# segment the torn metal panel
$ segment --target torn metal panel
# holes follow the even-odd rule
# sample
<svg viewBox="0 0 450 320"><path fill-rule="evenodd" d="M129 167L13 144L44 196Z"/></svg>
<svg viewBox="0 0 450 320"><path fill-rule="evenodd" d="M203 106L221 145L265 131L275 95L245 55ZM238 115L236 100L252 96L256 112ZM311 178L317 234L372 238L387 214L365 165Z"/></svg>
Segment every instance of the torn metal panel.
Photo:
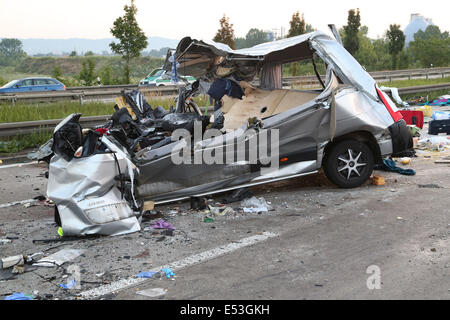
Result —
<svg viewBox="0 0 450 320"><path fill-rule="evenodd" d="M118 235L140 231L140 225L136 215L117 187L118 182L114 179L120 173L114 157L111 153L92 155L86 158L74 159L68 161L56 155L50 163L47 193L50 199L54 201L60 216L64 235L72 236L96 234L107 235ZM116 154L121 172L127 172L128 168L127 158L120 154Z"/></svg>

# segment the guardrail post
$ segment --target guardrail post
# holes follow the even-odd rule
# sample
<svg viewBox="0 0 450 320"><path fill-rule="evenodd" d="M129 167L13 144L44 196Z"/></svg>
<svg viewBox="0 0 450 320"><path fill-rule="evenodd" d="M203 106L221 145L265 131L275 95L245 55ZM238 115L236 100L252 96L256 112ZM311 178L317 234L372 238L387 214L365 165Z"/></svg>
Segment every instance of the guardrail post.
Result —
<svg viewBox="0 0 450 320"><path fill-rule="evenodd" d="M430 79L429 78L429 74L427 72L426 76L426 80Z"/></svg>

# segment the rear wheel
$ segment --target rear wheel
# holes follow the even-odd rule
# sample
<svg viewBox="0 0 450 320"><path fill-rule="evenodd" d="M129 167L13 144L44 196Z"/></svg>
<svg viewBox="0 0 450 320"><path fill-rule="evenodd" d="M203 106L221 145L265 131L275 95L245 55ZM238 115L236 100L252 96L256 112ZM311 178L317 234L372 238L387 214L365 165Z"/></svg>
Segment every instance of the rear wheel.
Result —
<svg viewBox="0 0 450 320"><path fill-rule="evenodd" d="M374 155L372 151L365 143L354 140L345 140L334 145L327 153L324 160L323 169L328 178L335 184L343 188L354 188L360 186L369 178L373 171L374 163Z"/></svg>

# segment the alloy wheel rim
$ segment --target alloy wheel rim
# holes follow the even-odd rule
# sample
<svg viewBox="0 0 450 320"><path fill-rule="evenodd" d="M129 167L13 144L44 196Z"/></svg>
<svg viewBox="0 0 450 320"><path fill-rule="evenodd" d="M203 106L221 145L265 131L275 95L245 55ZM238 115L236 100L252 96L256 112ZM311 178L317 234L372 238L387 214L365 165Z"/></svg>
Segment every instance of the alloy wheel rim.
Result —
<svg viewBox="0 0 450 320"><path fill-rule="evenodd" d="M341 154L338 158L339 161L338 166L338 171L342 176L348 180L350 180L352 176L356 176L360 177L363 170L367 163L360 162L362 153L363 152L355 153L352 149L348 149L346 153Z"/></svg>

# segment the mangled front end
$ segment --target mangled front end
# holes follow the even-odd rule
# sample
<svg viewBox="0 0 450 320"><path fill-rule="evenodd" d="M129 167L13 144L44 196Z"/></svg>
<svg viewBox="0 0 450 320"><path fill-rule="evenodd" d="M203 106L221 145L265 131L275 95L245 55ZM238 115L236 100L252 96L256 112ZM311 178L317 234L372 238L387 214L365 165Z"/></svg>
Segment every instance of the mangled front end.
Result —
<svg viewBox="0 0 450 320"><path fill-rule="evenodd" d="M80 114L68 116L55 130L52 149L56 155L50 160L47 194L56 204L56 219L60 224L66 236L81 236L94 234L107 235L120 235L140 231L139 215L140 211L134 196L134 166L129 159L126 151L121 149L113 142L114 138L101 135L98 131L88 130L82 135L82 130L78 122Z"/></svg>

